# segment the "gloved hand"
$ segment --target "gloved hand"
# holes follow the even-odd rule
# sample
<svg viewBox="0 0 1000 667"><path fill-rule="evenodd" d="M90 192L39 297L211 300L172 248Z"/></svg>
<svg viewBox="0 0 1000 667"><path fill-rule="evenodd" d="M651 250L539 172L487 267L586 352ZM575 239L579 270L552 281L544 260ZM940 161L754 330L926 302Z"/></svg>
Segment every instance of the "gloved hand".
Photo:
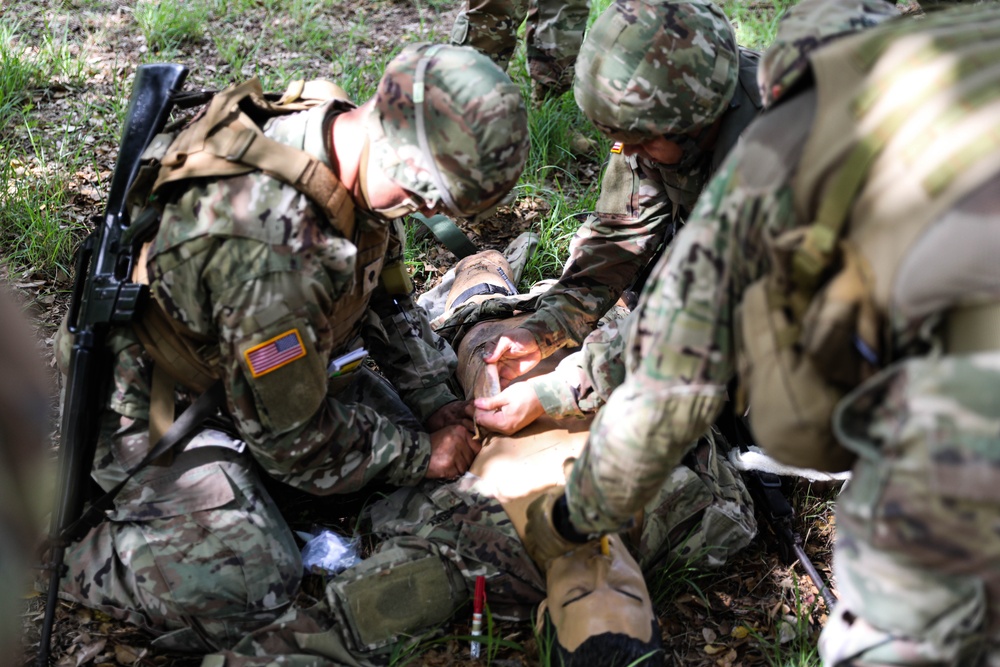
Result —
<svg viewBox="0 0 1000 667"><path fill-rule="evenodd" d="M542 570L546 570L549 562L587 542L587 536L576 533L569 522L568 511L564 494L564 487L554 487L533 501L527 509L527 523L525 529L524 544L530 556Z"/></svg>

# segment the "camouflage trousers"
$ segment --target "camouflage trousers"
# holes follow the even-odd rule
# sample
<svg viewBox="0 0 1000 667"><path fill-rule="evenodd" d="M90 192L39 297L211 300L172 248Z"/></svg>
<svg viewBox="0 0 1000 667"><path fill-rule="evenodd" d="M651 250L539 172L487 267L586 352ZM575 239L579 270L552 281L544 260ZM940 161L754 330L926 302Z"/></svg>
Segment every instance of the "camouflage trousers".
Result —
<svg viewBox="0 0 1000 667"><path fill-rule="evenodd" d="M242 441L227 431L207 427L193 437L168 465L152 465L140 471L117 496L110 516L66 551L68 571L61 584L60 595L141 627L158 636L153 645L171 650L206 652L232 646L253 630L272 622L287 610L297 593L303 572L299 550L289 527L259 477L251 455ZM149 448L146 420L133 420L110 411L103 416L94 475L104 489L112 488ZM420 424L387 383L366 369L337 398L346 402L365 402L392 416L395 423L418 429Z"/></svg>
<svg viewBox="0 0 1000 667"><path fill-rule="evenodd" d="M571 0L567 2L548 0L468 0L456 19L451 36L451 44L471 46L488 56L505 70L515 49L517 31L521 23L527 19L526 35L528 68L537 97L562 94L572 88L575 61L581 45L589 13L589 0Z"/></svg>
<svg viewBox="0 0 1000 667"><path fill-rule="evenodd" d="M852 480L838 502L835 571L841 598L821 637L820 648L825 665L861 667L892 665L975 667L1000 667L1000 352L906 361L875 377L841 402L834 423L842 442L859 455Z"/></svg>
<svg viewBox="0 0 1000 667"><path fill-rule="evenodd" d="M470 600L478 574L486 577L488 606L493 617L520 620L529 618L533 607L545 597L545 578L525 551L515 529L487 483L469 473L455 482L399 490L369 509L373 530L384 540L372 556L333 578L325 588L325 599L314 608L293 610L270 626L252 634L230 651L207 657L202 667L283 665L301 667L335 664L362 666L385 663L386 654L402 642L412 642L448 620ZM632 542L643 570L650 575L673 561L708 567L717 566L751 541L757 530L751 502L741 478L711 440L706 439L686 458L647 507L640 535Z"/></svg>

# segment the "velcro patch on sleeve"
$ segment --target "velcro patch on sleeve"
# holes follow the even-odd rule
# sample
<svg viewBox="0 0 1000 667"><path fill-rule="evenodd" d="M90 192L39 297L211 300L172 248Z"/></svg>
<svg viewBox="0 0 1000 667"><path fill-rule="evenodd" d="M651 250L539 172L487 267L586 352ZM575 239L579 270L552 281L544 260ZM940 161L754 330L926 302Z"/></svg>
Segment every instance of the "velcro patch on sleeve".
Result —
<svg viewBox="0 0 1000 667"><path fill-rule="evenodd" d="M623 142L618 141L614 143L609 151L613 154L621 154L623 150Z"/></svg>
<svg viewBox="0 0 1000 667"><path fill-rule="evenodd" d="M298 329L291 329L245 351L244 355L253 378L258 378L301 358L306 357L306 350L299 333Z"/></svg>

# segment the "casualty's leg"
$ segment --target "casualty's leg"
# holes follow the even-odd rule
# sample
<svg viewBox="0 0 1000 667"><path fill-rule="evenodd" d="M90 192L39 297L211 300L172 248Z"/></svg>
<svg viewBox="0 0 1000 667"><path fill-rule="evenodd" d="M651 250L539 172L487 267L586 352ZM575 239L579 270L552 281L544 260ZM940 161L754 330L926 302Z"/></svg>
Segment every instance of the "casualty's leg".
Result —
<svg viewBox="0 0 1000 667"><path fill-rule="evenodd" d="M734 554L749 544L757 530L752 501L740 474L726 458L726 446L721 436L711 433L701 439L693 450L689 452L663 485L655 499L646 506L641 537L638 547L640 565L645 572L671 562L678 562L704 568L721 566Z"/></svg>

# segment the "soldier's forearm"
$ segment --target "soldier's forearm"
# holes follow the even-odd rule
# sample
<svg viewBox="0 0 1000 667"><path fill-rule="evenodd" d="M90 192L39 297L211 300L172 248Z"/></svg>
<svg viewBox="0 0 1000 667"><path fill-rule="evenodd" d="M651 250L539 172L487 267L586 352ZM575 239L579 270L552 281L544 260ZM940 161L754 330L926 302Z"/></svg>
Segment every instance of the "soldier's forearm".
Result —
<svg viewBox="0 0 1000 667"><path fill-rule="evenodd" d="M620 529L649 502L698 437L708 430L725 400L725 387L713 385L702 386L674 385L658 391L652 388L626 384L614 393L592 426L590 439L582 455L575 464L567 484L566 492L571 519L575 528L583 533L612 532Z"/></svg>

